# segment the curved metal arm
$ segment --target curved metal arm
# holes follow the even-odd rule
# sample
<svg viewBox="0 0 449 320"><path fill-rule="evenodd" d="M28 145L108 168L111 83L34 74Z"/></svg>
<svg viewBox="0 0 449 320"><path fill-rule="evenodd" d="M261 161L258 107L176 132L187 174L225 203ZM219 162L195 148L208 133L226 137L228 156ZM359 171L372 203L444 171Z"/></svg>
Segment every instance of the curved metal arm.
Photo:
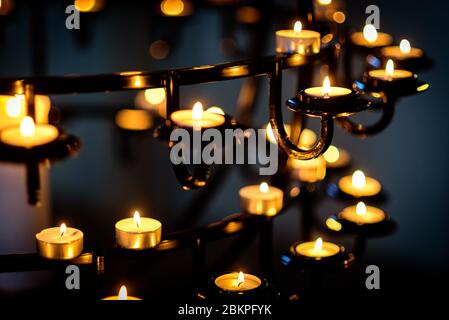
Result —
<svg viewBox="0 0 449 320"><path fill-rule="evenodd" d="M364 137L377 134L386 128L391 122L393 118L394 114L394 105L389 103L382 107L382 115L380 119L374 124L366 126L360 123L356 123L346 117L336 118L337 123L346 131L354 135Z"/></svg>
<svg viewBox="0 0 449 320"><path fill-rule="evenodd" d="M178 181L185 190L197 189L205 186L210 176L211 169L211 165L206 165L202 164L198 165L193 165L192 173L189 169L187 165L181 163L177 165L173 164L172 165L175 175Z"/></svg>
<svg viewBox="0 0 449 320"><path fill-rule="evenodd" d="M284 125L281 108L282 102L282 60L276 60L275 68L270 75L269 84L269 111L270 123L279 146L290 158L301 160L308 160L317 157L326 151L332 141L333 133L333 119L330 117L321 117L321 124L320 137L316 143L311 149L305 150L302 149L292 142L285 130Z"/></svg>

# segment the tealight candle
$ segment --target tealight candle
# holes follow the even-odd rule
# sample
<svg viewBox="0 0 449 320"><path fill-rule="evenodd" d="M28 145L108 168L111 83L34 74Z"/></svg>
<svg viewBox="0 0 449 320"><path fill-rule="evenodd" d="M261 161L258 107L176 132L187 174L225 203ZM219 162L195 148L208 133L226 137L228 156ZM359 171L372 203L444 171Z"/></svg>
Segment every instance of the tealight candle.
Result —
<svg viewBox="0 0 449 320"><path fill-rule="evenodd" d="M313 87L305 89L305 94L310 96L312 97L316 97L320 98L327 99L334 97L338 97L350 95L353 91L347 88L331 86L330 84L330 80L328 76L326 76L323 82L323 86L315 87Z"/></svg>
<svg viewBox="0 0 449 320"><path fill-rule="evenodd" d="M48 144L56 140L59 136L59 132L57 128L51 125L43 124L35 124L33 119L27 116L22 119L19 127L13 127L5 129L0 133L0 139L3 143L11 146L27 148L31 148Z"/></svg>
<svg viewBox="0 0 449 320"><path fill-rule="evenodd" d="M378 195L381 191L381 184L375 179L370 177L366 177L361 170L356 170L352 176L345 176L341 178L338 182L338 186L340 190L346 194L350 195L354 197L368 197Z"/></svg>
<svg viewBox="0 0 449 320"><path fill-rule="evenodd" d="M296 255L317 259L315 260L320 260L320 259L334 256L340 253L340 247L333 243L329 242L325 242L321 239L323 238L319 238L315 241L311 241L298 244L295 248Z"/></svg>
<svg viewBox="0 0 449 320"><path fill-rule="evenodd" d="M215 279L215 285L219 288L225 291L238 292L238 293L247 291L254 290L260 287L263 281L258 277L254 275L246 273L240 272L234 272L232 273L228 273L220 276Z"/></svg>
<svg viewBox="0 0 449 320"><path fill-rule="evenodd" d="M399 70L394 68L394 64L393 60L389 59L387 63L385 69L379 69L373 70L368 73L371 78L387 81L393 81L401 79L411 78L413 77L413 73L409 71L405 70Z"/></svg>
<svg viewBox="0 0 449 320"><path fill-rule="evenodd" d="M212 128L221 126L225 121L225 117L221 114L213 112L203 111L203 107L200 102L196 102L191 110L179 110L172 113L170 119L177 125L181 127L185 127L192 128L195 130L199 130L202 128Z"/></svg>
<svg viewBox="0 0 449 320"><path fill-rule="evenodd" d="M381 55L386 58L391 59L398 60L417 59L422 58L424 54L421 49L411 47L410 43L407 39L402 39L399 46L391 46L385 47L381 49Z"/></svg>
<svg viewBox="0 0 449 320"><path fill-rule="evenodd" d="M140 217L139 211L135 211L133 218L122 219L115 224L116 236L116 243L123 248L137 250L152 248L158 245L161 240L161 233L162 225L160 221L145 217Z"/></svg>
<svg viewBox="0 0 449 320"><path fill-rule="evenodd" d="M331 145L328 149L323 155L324 158L327 164L327 168L333 169L337 169L345 167L349 165L350 161L350 157L349 153L345 150Z"/></svg>
<svg viewBox="0 0 449 320"><path fill-rule="evenodd" d="M302 30L302 25L300 21L298 21L294 24L294 28L289 30L280 30L276 32L276 53L298 53L302 55L308 55L315 54L319 53L320 49L321 36L319 32L308 30Z"/></svg>
<svg viewBox="0 0 449 320"><path fill-rule="evenodd" d="M67 228L63 222L60 227L56 227L45 229L36 234L37 246L38 251L41 256L48 259L61 260L69 260L77 257L83 252L83 234L80 230L73 228Z"/></svg>
<svg viewBox="0 0 449 320"><path fill-rule="evenodd" d="M128 295L126 286L122 285L117 296L111 296L101 299L104 300L114 300L118 301L133 300L142 300L142 299Z"/></svg>
<svg viewBox="0 0 449 320"><path fill-rule="evenodd" d="M351 206L346 208L338 214L339 218L355 223L359 225L380 223L386 219L386 215L383 210L370 206L366 206L363 202L359 202L356 206Z"/></svg>
<svg viewBox="0 0 449 320"><path fill-rule="evenodd" d="M364 26L363 32L356 32L351 34L351 39L352 43L358 46L370 48L382 47L390 45L393 41L391 35L387 34L388 33L377 32L376 28L372 24L368 24Z"/></svg>
<svg viewBox="0 0 449 320"><path fill-rule="evenodd" d="M146 110L132 109L125 109L121 110L116 114L115 121L118 127L125 130L134 131L142 131L150 129L153 123L153 120L150 113Z"/></svg>
<svg viewBox="0 0 449 320"><path fill-rule="evenodd" d="M252 185L244 187L239 190L240 201L242 210L245 212L256 215L262 215L273 216L277 214L282 208L283 202L283 192L281 189L271 186L264 182L259 185Z"/></svg>
<svg viewBox="0 0 449 320"><path fill-rule="evenodd" d="M315 183L321 181L325 178L326 174L326 162L323 156L318 157L313 159L307 160L300 160L289 158L287 162L288 167L292 169L292 176L300 181L310 183Z"/></svg>

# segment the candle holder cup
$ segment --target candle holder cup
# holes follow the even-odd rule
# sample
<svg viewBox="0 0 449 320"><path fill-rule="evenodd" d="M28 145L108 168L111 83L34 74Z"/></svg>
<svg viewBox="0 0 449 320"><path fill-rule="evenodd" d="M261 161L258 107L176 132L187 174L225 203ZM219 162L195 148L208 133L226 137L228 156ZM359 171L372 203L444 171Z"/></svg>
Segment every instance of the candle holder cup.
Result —
<svg viewBox="0 0 449 320"><path fill-rule="evenodd" d="M0 142L0 161L14 162L23 163L32 161L39 162L46 160L62 160L71 156L77 153L81 146L80 140L75 136L66 134L59 129L59 134L57 139L47 144L29 148L13 146Z"/></svg>
<svg viewBox="0 0 449 320"><path fill-rule="evenodd" d="M215 280L219 277L214 275L209 282L206 290L204 296L207 300L213 303L240 303L273 302L278 300L280 295L278 291L275 287L270 284L265 278L259 277L262 283L256 288L251 290L243 291L231 291L225 290L219 287L215 284Z"/></svg>
<svg viewBox="0 0 449 320"><path fill-rule="evenodd" d="M341 217L341 214L335 214L327 219L326 224L327 228L332 231L339 234L356 234L367 237L383 237L388 236L392 234L396 231L397 227L396 223L391 219L389 215L386 215L385 219L380 222L376 223L357 224L357 223L347 220Z"/></svg>
<svg viewBox="0 0 449 320"><path fill-rule="evenodd" d="M365 91L376 92L382 92L389 96L396 97L400 97L413 95L425 91L429 88L429 84L425 82L418 80L418 75L413 73L412 76L398 79L391 80L387 79L383 79L370 76L369 72L366 72L363 77L362 81L365 87Z"/></svg>
<svg viewBox="0 0 449 320"><path fill-rule="evenodd" d="M290 246L289 250L281 256L281 263L286 267L298 272L311 271L334 271L343 270L351 266L354 259L352 253L347 253L345 247L339 246L340 250L338 253L332 256L319 258L301 255L296 252L296 247L302 242L297 242Z"/></svg>

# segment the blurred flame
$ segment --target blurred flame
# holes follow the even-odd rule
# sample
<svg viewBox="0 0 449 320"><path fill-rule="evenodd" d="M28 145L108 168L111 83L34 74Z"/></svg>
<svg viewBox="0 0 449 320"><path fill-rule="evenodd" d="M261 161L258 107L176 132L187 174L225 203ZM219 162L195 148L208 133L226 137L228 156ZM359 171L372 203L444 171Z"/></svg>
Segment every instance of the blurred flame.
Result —
<svg viewBox="0 0 449 320"><path fill-rule="evenodd" d="M294 31L299 33L300 32L302 31L302 24L299 20L295 22L294 27Z"/></svg>
<svg viewBox="0 0 449 320"><path fill-rule="evenodd" d="M265 193L267 193L269 191L269 187L267 183L266 182L262 182L259 186L259 188L260 192Z"/></svg>
<svg viewBox="0 0 449 320"><path fill-rule="evenodd" d="M394 73L394 63L392 59L390 59L387 61L386 68L386 74L390 77L392 77Z"/></svg>
<svg viewBox="0 0 449 320"><path fill-rule="evenodd" d="M161 103L165 100L166 97L165 88L153 88L145 90L144 94L145 98L146 101L153 105L157 105Z"/></svg>
<svg viewBox="0 0 449 320"><path fill-rule="evenodd" d="M203 115L203 107L201 102L196 102L193 107L192 112L192 119L195 120L201 120Z"/></svg>
<svg viewBox="0 0 449 320"><path fill-rule="evenodd" d="M378 34L376 29L373 25L369 24L366 24L363 30L363 35L366 41L370 42L371 43L376 41L378 37Z"/></svg>
<svg viewBox="0 0 449 320"><path fill-rule="evenodd" d="M323 155L325 159L328 163L334 163L339 159L340 155L340 153L337 147L331 145L328 149Z"/></svg>
<svg viewBox="0 0 449 320"><path fill-rule="evenodd" d="M326 76L323 82L322 91L322 95L325 96L329 95L330 93L330 80L328 76Z"/></svg>
<svg viewBox="0 0 449 320"><path fill-rule="evenodd" d="M223 115L225 115L225 112L220 107L215 106L208 108L206 111L206 112L218 114Z"/></svg>
<svg viewBox="0 0 449 320"><path fill-rule="evenodd" d="M119 291L118 298L118 300L127 300L127 290L126 286L122 285Z"/></svg>
<svg viewBox="0 0 449 320"><path fill-rule="evenodd" d="M400 50L402 53L406 54L410 53L411 49L411 46L409 41L405 39L402 39L399 46Z"/></svg>
<svg viewBox="0 0 449 320"><path fill-rule="evenodd" d="M365 206L364 202L358 202L358 204L356 206L356 214L359 215L365 215L367 211L366 204Z"/></svg>
<svg viewBox="0 0 449 320"><path fill-rule="evenodd" d="M160 5L161 10L165 15L170 16L177 16L182 14L184 10L185 6L183 1L181 0L163 0Z"/></svg>
<svg viewBox="0 0 449 320"><path fill-rule="evenodd" d="M35 133L35 125L34 121L31 117L27 116L23 118L20 124L20 135L24 137L30 137L34 135Z"/></svg>
<svg viewBox="0 0 449 320"><path fill-rule="evenodd" d="M364 187L366 183L366 179L364 174L361 170L357 170L353 173L352 178L352 183L355 188L359 189Z"/></svg>
<svg viewBox="0 0 449 320"><path fill-rule="evenodd" d="M332 0L318 0L319 4L322 5L328 5L332 3Z"/></svg>
<svg viewBox="0 0 449 320"><path fill-rule="evenodd" d="M18 95L7 100L6 112L8 116L12 118L16 118L20 116L22 103L24 100L24 96L22 95Z"/></svg>
<svg viewBox="0 0 449 320"><path fill-rule="evenodd" d="M319 237L315 242L314 246L314 250L319 251L321 251L323 246L323 241L321 237Z"/></svg>

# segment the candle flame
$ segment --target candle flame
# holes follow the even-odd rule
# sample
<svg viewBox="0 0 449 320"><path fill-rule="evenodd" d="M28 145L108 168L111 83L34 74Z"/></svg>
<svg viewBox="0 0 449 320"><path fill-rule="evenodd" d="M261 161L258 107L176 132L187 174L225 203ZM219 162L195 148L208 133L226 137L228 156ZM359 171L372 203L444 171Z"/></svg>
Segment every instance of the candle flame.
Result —
<svg viewBox="0 0 449 320"><path fill-rule="evenodd" d="M242 271L240 271L238 275L237 284L237 286L239 286L244 283L245 279L244 280L244 275Z"/></svg>
<svg viewBox="0 0 449 320"><path fill-rule="evenodd" d="M267 183L266 182L262 182L259 186L259 188L260 192L265 193L267 193L269 191L269 187Z"/></svg>
<svg viewBox="0 0 449 320"><path fill-rule="evenodd" d="M299 20L295 22L294 27L294 32L298 32L298 33L302 31L302 24Z"/></svg>
<svg viewBox="0 0 449 320"><path fill-rule="evenodd" d="M209 108L205 111L207 112L221 115L225 115L225 113L222 108L215 106Z"/></svg>
<svg viewBox="0 0 449 320"><path fill-rule="evenodd" d="M364 202L358 202L358 204L356 206L356 214L360 216L362 216L366 214L367 210L366 205L365 206Z"/></svg>
<svg viewBox="0 0 449 320"><path fill-rule="evenodd" d="M334 163L339 159L340 155L340 153L337 147L331 145L328 149L323 155L325 159L328 163Z"/></svg>
<svg viewBox="0 0 449 320"><path fill-rule="evenodd" d="M319 237L315 242L314 246L314 250L319 251L321 251L323 246L323 241L321 237Z"/></svg>
<svg viewBox="0 0 449 320"><path fill-rule="evenodd" d="M328 96L330 93L330 80L328 76L327 75L323 81L322 91L322 95L324 96Z"/></svg>
<svg viewBox="0 0 449 320"><path fill-rule="evenodd" d="M394 73L394 63L392 59L390 59L387 61L386 68L386 74L390 77L392 77Z"/></svg>
<svg viewBox="0 0 449 320"><path fill-rule="evenodd" d="M201 102L196 102L193 107L192 112L192 119L195 120L200 120L202 119L203 111L203 107Z"/></svg>
<svg viewBox="0 0 449 320"><path fill-rule="evenodd" d="M23 99L23 95L18 95L7 100L6 112L8 116L12 118L16 118L19 117L21 111L21 107Z"/></svg>
<svg viewBox="0 0 449 320"><path fill-rule="evenodd" d="M134 221L138 229L140 226L141 220L139 211L136 210L134 213Z"/></svg>
<svg viewBox="0 0 449 320"><path fill-rule="evenodd" d="M332 3L332 0L318 0L319 4L325 6L323 5L328 5Z"/></svg>
<svg viewBox="0 0 449 320"><path fill-rule="evenodd" d="M352 182L353 186L357 189L363 188L364 187L366 183L366 179L364 174L361 170L357 170L353 173L352 178Z"/></svg>
<svg viewBox="0 0 449 320"><path fill-rule="evenodd" d="M406 54L410 53L411 49L411 46L409 41L405 39L402 39L399 46L400 50L402 53Z"/></svg>
<svg viewBox="0 0 449 320"><path fill-rule="evenodd" d="M363 35L366 41L367 41L370 43L372 43L376 41L378 37L378 34L376 28L371 24L367 24L363 29Z"/></svg>
<svg viewBox="0 0 449 320"><path fill-rule="evenodd" d="M63 236L67 230L67 227L65 223L62 223L60 227L60 237L64 237Z"/></svg>
<svg viewBox="0 0 449 320"><path fill-rule="evenodd" d="M118 300L127 300L127 290L126 286L122 285L119 291L118 298Z"/></svg>
<svg viewBox="0 0 449 320"><path fill-rule="evenodd" d="M31 117L27 116L23 118L20 125L20 135L24 137L30 137L34 135L35 133L35 125L34 121Z"/></svg>

